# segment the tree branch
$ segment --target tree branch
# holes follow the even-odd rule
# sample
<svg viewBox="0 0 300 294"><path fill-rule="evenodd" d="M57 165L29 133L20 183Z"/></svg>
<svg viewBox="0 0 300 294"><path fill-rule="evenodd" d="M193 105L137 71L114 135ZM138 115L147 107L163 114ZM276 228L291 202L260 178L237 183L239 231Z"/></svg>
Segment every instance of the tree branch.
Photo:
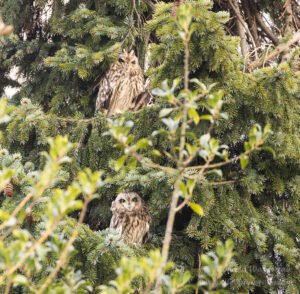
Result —
<svg viewBox="0 0 300 294"><path fill-rule="evenodd" d="M273 44L276 46L278 46L279 42L278 38L273 34L271 30L267 27L260 14L256 11L255 15L256 17L257 22L261 28L263 30L270 40L272 40Z"/></svg>
<svg viewBox="0 0 300 294"><path fill-rule="evenodd" d="M284 24L285 22L284 36L287 36L292 34L293 32L292 27L293 29L293 16L292 5L291 0L286 0L285 4L284 5L285 11ZM282 59L282 61L286 61L288 56L289 50L291 48L287 47L283 52Z"/></svg>
<svg viewBox="0 0 300 294"><path fill-rule="evenodd" d="M247 43L245 31L241 22L238 20L236 23L239 36L240 36L240 43L242 55L245 58L247 55Z"/></svg>
<svg viewBox="0 0 300 294"><path fill-rule="evenodd" d="M238 4L237 0L233 0L235 1L235 5L233 4L231 0L229 0L229 3L231 7L235 13L235 14L240 22L244 27L248 35L252 42L254 48L256 48L255 42L253 37L247 25L243 19L238 8L237 9ZM258 58L257 52L255 50L256 58Z"/></svg>
<svg viewBox="0 0 300 294"><path fill-rule="evenodd" d="M47 287L52 281L55 277L60 268L62 267L65 262L68 252L70 248L74 242L76 237L78 234L80 227L82 223L87 210L88 203L90 202L90 196L88 196L87 198L86 196L84 203L76 228L73 232L73 233L59 259L54 270L51 273L43 284L41 288L35 293L37 294L41 294Z"/></svg>
<svg viewBox="0 0 300 294"><path fill-rule="evenodd" d="M291 39L286 43L278 45L271 53L262 60L260 59L255 61L251 64L249 66L250 71L252 71L257 68L263 65L263 63L268 61L277 56L281 53L286 50L300 39L300 30L293 35L292 39Z"/></svg>

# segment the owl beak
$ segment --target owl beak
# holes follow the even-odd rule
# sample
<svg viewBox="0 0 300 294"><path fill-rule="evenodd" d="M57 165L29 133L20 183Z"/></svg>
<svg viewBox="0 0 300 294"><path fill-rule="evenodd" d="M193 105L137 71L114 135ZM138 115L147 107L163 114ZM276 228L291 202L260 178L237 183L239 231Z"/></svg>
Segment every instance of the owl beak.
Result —
<svg viewBox="0 0 300 294"><path fill-rule="evenodd" d="M128 207L127 207L129 211L132 211L133 207L133 205L128 205Z"/></svg>
<svg viewBox="0 0 300 294"><path fill-rule="evenodd" d="M126 71L128 71L128 64L126 64Z"/></svg>

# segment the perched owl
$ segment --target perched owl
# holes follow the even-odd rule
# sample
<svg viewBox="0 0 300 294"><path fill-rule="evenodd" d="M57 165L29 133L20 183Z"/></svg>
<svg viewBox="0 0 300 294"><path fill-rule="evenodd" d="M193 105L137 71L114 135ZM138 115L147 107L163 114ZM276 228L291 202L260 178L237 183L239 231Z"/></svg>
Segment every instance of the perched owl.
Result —
<svg viewBox="0 0 300 294"><path fill-rule="evenodd" d="M130 243L137 244L145 243L148 240L151 221L151 216L145 203L137 193L131 192L121 192L113 202L111 206L112 216L110 224L110 228L117 230L123 237L126 244Z"/></svg>
<svg viewBox="0 0 300 294"><path fill-rule="evenodd" d="M118 57L118 61L112 64L106 74L100 81L98 95L96 102L95 113L99 111L111 114L123 113L127 110L137 110L136 107L139 102L141 94L145 92L145 83L142 69L139 65L138 60L133 50L129 53L124 50Z"/></svg>

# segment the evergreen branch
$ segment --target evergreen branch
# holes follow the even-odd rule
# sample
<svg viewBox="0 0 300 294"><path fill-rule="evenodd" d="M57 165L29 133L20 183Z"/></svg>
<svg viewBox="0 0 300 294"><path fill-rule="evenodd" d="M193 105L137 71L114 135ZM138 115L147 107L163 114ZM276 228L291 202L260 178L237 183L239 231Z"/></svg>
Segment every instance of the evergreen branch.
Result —
<svg viewBox="0 0 300 294"><path fill-rule="evenodd" d="M43 292L56 276L58 272L63 265L65 263L68 252L79 232L79 230L84 219L87 209L89 203L92 195L88 195L85 199L81 213L76 227L64 250L60 256L59 260L58 260L55 268L51 273L43 284L41 288L35 293L38 294L42 294Z"/></svg>
<svg viewBox="0 0 300 294"><path fill-rule="evenodd" d="M21 260L16 264L12 267L6 272L6 276L10 276L11 275L22 266L25 262L35 250L38 246L39 246L45 241L55 228L61 219L61 216L59 216L47 230L41 238L29 249ZM4 276L0 276L0 283L4 280Z"/></svg>
<svg viewBox="0 0 300 294"><path fill-rule="evenodd" d="M262 60L260 59L255 61L249 65L250 70L252 71L257 68L261 66L266 62L277 56L286 50L300 39L300 30L298 30L289 41L283 44L278 45L271 53Z"/></svg>
<svg viewBox="0 0 300 294"><path fill-rule="evenodd" d="M9 216L12 218L16 216L21 210L25 205L31 198L33 195L33 193L31 192L28 194L27 194L14 210L12 214ZM6 223L5 222L0 225L0 231L1 231L6 227Z"/></svg>

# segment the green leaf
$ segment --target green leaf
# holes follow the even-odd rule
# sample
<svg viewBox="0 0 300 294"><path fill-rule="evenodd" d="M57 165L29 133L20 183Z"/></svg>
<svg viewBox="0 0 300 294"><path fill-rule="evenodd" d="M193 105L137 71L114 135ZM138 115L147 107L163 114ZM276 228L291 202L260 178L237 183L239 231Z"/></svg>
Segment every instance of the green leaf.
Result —
<svg viewBox="0 0 300 294"><path fill-rule="evenodd" d="M189 203L190 208L195 212L198 214L202 216L204 215L204 211L202 207L203 206L198 205L200 204L193 203Z"/></svg>
<svg viewBox="0 0 300 294"><path fill-rule="evenodd" d="M188 111L189 118L193 119L194 122L197 126L198 122L199 124L200 118L197 112L194 108L189 108Z"/></svg>
<svg viewBox="0 0 300 294"><path fill-rule="evenodd" d="M29 283L26 277L20 274L17 274L13 276L12 281L14 284L28 286L29 284Z"/></svg>
<svg viewBox="0 0 300 294"><path fill-rule="evenodd" d="M130 169L131 170L135 170L136 169L137 161L135 158L130 158L127 163L127 165Z"/></svg>
<svg viewBox="0 0 300 294"><path fill-rule="evenodd" d="M0 210L0 219L1 221L5 221L9 220L10 216L10 214L5 211L1 209Z"/></svg>
<svg viewBox="0 0 300 294"><path fill-rule="evenodd" d="M188 195L187 188L184 183L185 182L181 182L180 186L180 190L182 193L185 199Z"/></svg>
<svg viewBox="0 0 300 294"><path fill-rule="evenodd" d="M173 110L173 108L164 108L160 110L159 117L161 118L166 116L170 114Z"/></svg>
<svg viewBox="0 0 300 294"><path fill-rule="evenodd" d="M212 121L213 118L212 115L202 115L201 117L200 115L200 120L207 120Z"/></svg>
<svg viewBox="0 0 300 294"><path fill-rule="evenodd" d="M189 271L185 271L187 272L184 272L183 279L182 278L182 283L185 284L191 279L191 273Z"/></svg>
<svg viewBox="0 0 300 294"><path fill-rule="evenodd" d="M116 161L115 160L114 167L117 172L118 171L124 166L124 163L127 158L128 155L123 155L123 156Z"/></svg>
<svg viewBox="0 0 300 294"><path fill-rule="evenodd" d="M194 189L196 182L196 181L192 179L188 179L186 185L188 189L189 194L191 195Z"/></svg>
<svg viewBox="0 0 300 294"><path fill-rule="evenodd" d="M167 126L171 132L175 131L178 128L180 120L174 120L170 118L166 119L168 118L166 118L162 119L162 120L165 125L167 125Z"/></svg>
<svg viewBox="0 0 300 294"><path fill-rule="evenodd" d="M142 138L144 139L140 139L136 144L136 150L142 149L142 150L147 148L149 144L149 140L146 138Z"/></svg>
<svg viewBox="0 0 300 294"><path fill-rule="evenodd" d="M224 94L225 93L221 90L218 90L220 91L214 93L207 96L207 100L206 100L208 105L212 108L214 108L218 106L218 109L220 105L221 107L221 103L218 103L221 101Z"/></svg>
<svg viewBox="0 0 300 294"><path fill-rule="evenodd" d="M216 154L217 150L218 152L219 146L219 140L214 138L211 138L209 142L209 145L212 153L215 154Z"/></svg>
<svg viewBox="0 0 300 294"><path fill-rule="evenodd" d="M272 153L274 160L276 158L276 154L274 150L270 147L268 146L264 146L266 147L262 147L261 149L269 152Z"/></svg>
<svg viewBox="0 0 300 294"><path fill-rule="evenodd" d="M243 170L247 165L249 160L249 159L247 155L243 154L244 155L241 155L240 160L241 166Z"/></svg>
<svg viewBox="0 0 300 294"><path fill-rule="evenodd" d="M208 143L210 139L210 134L204 134L206 135L202 135L200 138L200 142L201 146L203 146L208 147Z"/></svg>
<svg viewBox="0 0 300 294"><path fill-rule="evenodd" d="M151 154L159 157L161 156L161 153L156 149L155 149L151 151Z"/></svg>

